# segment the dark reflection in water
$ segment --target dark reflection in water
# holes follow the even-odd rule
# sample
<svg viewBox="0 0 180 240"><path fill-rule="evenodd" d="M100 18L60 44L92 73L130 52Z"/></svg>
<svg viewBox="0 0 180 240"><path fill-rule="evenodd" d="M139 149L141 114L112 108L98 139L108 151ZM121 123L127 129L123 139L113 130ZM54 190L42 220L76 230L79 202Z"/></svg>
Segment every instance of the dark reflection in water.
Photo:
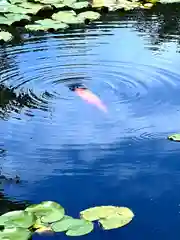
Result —
<svg viewBox="0 0 180 240"><path fill-rule="evenodd" d="M161 239L178 238L180 234L179 228L180 216L179 212L180 164L179 158L180 144L165 140L168 134L179 132L180 104L179 36L178 36L180 8L174 4L161 7L157 6L151 10L119 15L111 14L84 29L78 29L56 34L48 34L24 35L24 44L9 45L5 48L0 49L1 72L0 89L0 151L1 165L6 173L20 175L22 183L5 187L5 193L20 200L26 199L32 202L38 202L44 200L54 200L60 202L67 210L67 214L78 216L78 211L91 206L105 204L129 206L135 213L135 219L128 227L108 232L96 229L93 233L82 238L105 239L133 239L135 235L139 240L150 239ZM106 105L108 109L107 115L79 98L73 90L75 85L85 86L99 97ZM36 235L33 239L43 239ZM62 239L67 237L61 235Z"/></svg>
<svg viewBox="0 0 180 240"><path fill-rule="evenodd" d="M9 211L20 210L26 209L24 208L30 204L31 203L24 201L16 201L15 199L11 199L7 197L1 192L0 195L0 214L3 214Z"/></svg>

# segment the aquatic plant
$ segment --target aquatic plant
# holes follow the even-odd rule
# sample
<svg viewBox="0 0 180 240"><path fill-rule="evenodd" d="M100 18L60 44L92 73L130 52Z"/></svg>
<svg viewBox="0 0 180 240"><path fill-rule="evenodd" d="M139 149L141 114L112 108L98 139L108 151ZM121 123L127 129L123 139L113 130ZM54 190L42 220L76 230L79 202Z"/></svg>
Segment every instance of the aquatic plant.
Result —
<svg viewBox="0 0 180 240"><path fill-rule="evenodd" d="M53 29L55 31L64 30L73 26L84 26L88 23L95 20L100 19L101 15L101 10L105 8L109 11L119 11L124 10L126 11L141 8L148 9L158 2L163 3L168 3L177 2L180 0L94 0L90 3L89 1L83 0L82 1L76 0L5 0L0 2L0 25L1 29L8 28L11 26L15 27L18 26L25 27L24 29L31 32L38 31L48 31ZM8 31L0 31L0 40L4 42L10 42L13 38L13 34L9 32L9 28Z"/></svg>
<svg viewBox="0 0 180 240"><path fill-rule="evenodd" d="M169 136L168 135L168 139L172 141L180 142L180 134L173 134Z"/></svg>
<svg viewBox="0 0 180 240"><path fill-rule="evenodd" d="M133 219L134 215L133 213L128 207L105 206L91 207L93 208L86 209L80 212L80 218L74 218L65 214L65 209L59 204L55 202L51 201L45 201L38 204L34 204L27 207L23 210L11 211L0 216L0 223L1 227L0 234L0 239L17 240L27 240L32 237L33 232L39 233L52 232L50 233L60 232L64 232L68 236L80 236L85 235L93 231L94 227L94 221L98 221L99 225L105 230L108 230L122 227L129 223Z"/></svg>

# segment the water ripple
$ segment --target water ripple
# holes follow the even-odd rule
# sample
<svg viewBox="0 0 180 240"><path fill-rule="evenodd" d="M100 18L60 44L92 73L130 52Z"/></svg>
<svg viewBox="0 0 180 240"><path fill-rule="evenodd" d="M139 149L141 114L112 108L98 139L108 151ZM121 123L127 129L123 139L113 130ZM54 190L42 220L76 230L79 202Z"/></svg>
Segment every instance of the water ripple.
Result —
<svg viewBox="0 0 180 240"><path fill-rule="evenodd" d="M165 58L153 57L156 61L144 63L138 59L127 60L120 57L112 59L104 50L110 44L108 38L114 35L117 29L127 29L127 34L135 34L129 31L123 20L120 25L118 21L110 24L97 22L97 29L77 30L70 33L64 33L40 36L31 36L23 46L7 47L8 56L7 61L1 68L1 74L0 87L2 96L0 114L3 119L8 119L11 114L16 119L28 119L36 125L42 124L49 135L48 145L52 147L60 144L87 144L92 143L103 144L110 143L129 138L138 141L155 138L163 138L170 132L177 131L177 120L180 114L179 109L180 100L178 97L180 89L180 75L178 70ZM108 114L104 114L81 100L70 90L69 86L78 83L83 84L94 93L104 102L108 109ZM61 142L56 130L62 133ZM99 52L99 46L104 46L103 51ZM134 24L130 20L128 24ZM104 58L100 55L104 52ZM80 133L76 129L81 129Z"/></svg>

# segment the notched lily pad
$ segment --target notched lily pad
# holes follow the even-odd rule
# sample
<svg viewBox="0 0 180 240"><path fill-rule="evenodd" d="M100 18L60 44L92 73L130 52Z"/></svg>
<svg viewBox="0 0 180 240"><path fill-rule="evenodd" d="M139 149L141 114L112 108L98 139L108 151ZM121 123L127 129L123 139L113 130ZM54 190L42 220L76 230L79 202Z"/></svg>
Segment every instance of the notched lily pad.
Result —
<svg viewBox="0 0 180 240"><path fill-rule="evenodd" d="M169 136L168 135L168 139L172 141L180 142L180 134L173 134Z"/></svg>
<svg viewBox="0 0 180 240"><path fill-rule="evenodd" d="M134 215L132 211L128 208L124 207L106 206L96 206L98 207L94 207L81 211L80 214L81 218L85 219L89 221L93 221L98 220L102 218L105 218L112 215L117 214L125 216L132 218Z"/></svg>

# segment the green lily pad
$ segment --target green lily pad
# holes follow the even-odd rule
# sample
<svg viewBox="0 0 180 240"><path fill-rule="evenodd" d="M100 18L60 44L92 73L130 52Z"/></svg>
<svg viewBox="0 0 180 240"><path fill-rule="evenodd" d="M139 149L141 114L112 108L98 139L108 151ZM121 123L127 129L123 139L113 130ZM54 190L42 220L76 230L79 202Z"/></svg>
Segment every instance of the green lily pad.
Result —
<svg viewBox="0 0 180 240"><path fill-rule="evenodd" d="M101 15L97 12L91 11L86 11L78 14L78 18L83 20L83 21L87 19L91 20L95 20L99 19Z"/></svg>
<svg viewBox="0 0 180 240"><path fill-rule="evenodd" d="M8 1L12 4L18 4L22 3L22 0L10 0Z"/></svg>
<svg viewBox="0 0 180 240"><path fill-rule="evenodd" d="M80 224L78 225L77 225L68 229L68 231L66 233L67 236L80 236L85 235L89 233L93 230L94 226L92 222L86 221L82 222L84 221L78 223ZM80 221L82 220L78 220Z"/></svg>
<svg viewBox="0 0 180 240"><path fill-rule="evenodd" d="M4 214L0 216L0 221L1 225L8 226L19 227L24 228L28 228L32 226L35 223L36 219L34 215L32 213L23 211L21 210L17 210L19 211L12 211Z"/></svg>
<svg viewBox="0 0 180 240"><path fill-rule="evenodd" d="M21 14L7 13L9 14L5 14L6 19L7 18L5 22L6 23L7 21L7 26L9 22L10 23L13 24L11 23L18 22L23 20L30 21L31 20L30 16L29 16L25 14Z"/></svg>
<svg viewBox="0 0 180 240"><path fill-rule="evenodd" d="M62 219L64 215L64 210L63 212L60 210L53 210L52 212L42 217L41 220L43 223L50 223L55 222Z"/></svg>
<svg viewBox="0 0 180 240"><path fill-rule="evenodd" d="M0 31L0 41L8 42L12 40L13 38L12 34L8 32L2 31Z"/></svg>
<svg viewBox="0 0 180 240"><path fill-rule="evenodd" d="M36 14L41 10L41 11L46 10L51 10L53 9L51 5L46 5L30 2L22 2L22 3L18 5L20 7L26 9L26 11L29 11L29 13Z"/></svg>
<svg viewBox="0 0 180 240"><path fill-rule="evenodd" d="M64 8L66 5L62 3L55 3L52 5L56 8Z"/></svg>
<svg viewBox="0 0 180 240"><path fill-rule="evenodd" d="M9 240L28 240L31 236L31 232L27 229L19 228L15 227L13 228L6 228L2 231L0 231L0 239Z"/></svg>
<svg viewBox="0 0 180 240"><path fill-rule="evenodd" d="M82 2L77 2L73 3L70 5L68 6L74 9L80 9L87 8L89 6L89 2L87 1L80 1Z"/></svg>
<svg viewBox="0 0 180 240"><path fill-rule="evenodd" d="M73 11L59 11L58 13L54 13L52 16L52 20L53 19L57 21L60 21L67 24L80 24L84 22L82 19L78 18L75 12Z"/></svg>
<svg viewBox="0 0 180 240"><path fill-rule="evenodd" d="M35 24L26 25L25 28L31 31L37 31L41 30L46 31L50 29L58 30L61 29L65 29L69 27L68 24L60 22L61 21L55 21L51 19L45 19L43 20L39 20L35 22Z"/></svg>
<svg viewBox="0 0 180 240"><path fill-rule="evenodd" d="M102 218L106 218L112 215L117 214L122 215L126 217L132 218L134 215L132 211L128 208L124 207L106 206L97 206L99 207L94 207L81 211L80 214L81 218L82 218L89 221L93 221L98 220Z"/></svg>
<svg viewBox="0 0 180 240"><path fill-rule="evenodd" d="M34 204L26 208L25 211L32 213L33 213L39 218L41 218L41 221L45 222L54 221L60 220L64 216L65 212L64 208L59 204L55 202L50 201L46 201L39 204ZM49 220L48 218L49 216Z"/></svg>
<svg viewBox="0 0 180 240"><path fill-rule="evenodd" d="M8 23L8 19L6 17L2 16L0 16L0 25L2 25L6 24L7 21ZM11 25L11 22L10 22L6 25Z"/></svg>
<svg viewBox="0 0 180 240"><path fill-rule="evenodd" d="M122 227L126 225L132 221L132 218L130 217L125 216L117 214L112 215L107 217L108 218L100 219L99 222L103 228L105 230L109 230Z"/></svg>
<svg viewBox="0 0 180 240"><path fill-rule="evenodd" d="M63 0L63 4L67 5L65 6L70 6L76 2L76 0Z"/></svg>
<svg viewBox="0 0 180 240"><path fill-rule="evenodd" d="M46 31L50 28L48 28L39 24L29 24L25 26L26 29L30 31Z"/></svg>
<svg viewBox="0 0 180 240"><path fill-rule="evenodd" d="M180 134L173 134L169 136L168 135L168 139L172 141L180 142Z"/></svg>
<svg viewBox="0 0 180 240"><path fill-rule="evenodd" d="M57 222L52 224L51 226L54 232L62 232L66 231L72 226L77 223L76 219L77 220L78 219L71 218L73 217L67 216L65 215L61 220ZM78 222L79 223L79 220Z"/></svg>
<svg viewBox="0 0 180 240"><path fill-rule="evenodd" d="M3 1L4 2L0 2L0 12L2 13L7 12L7 9L12 5L10 3Z"/></svg>
<svg viewBox="0 0 180 240"><path fill-rule="evenodd" d="M80 236L85 235L92 231L94 226L93 227L93 223L82 219L75 219L71 217L67 216L66 215L63 219L57 222L52 224L51 227L54 232L60 232L67 231L66 234L68 236Z"/></svg>

